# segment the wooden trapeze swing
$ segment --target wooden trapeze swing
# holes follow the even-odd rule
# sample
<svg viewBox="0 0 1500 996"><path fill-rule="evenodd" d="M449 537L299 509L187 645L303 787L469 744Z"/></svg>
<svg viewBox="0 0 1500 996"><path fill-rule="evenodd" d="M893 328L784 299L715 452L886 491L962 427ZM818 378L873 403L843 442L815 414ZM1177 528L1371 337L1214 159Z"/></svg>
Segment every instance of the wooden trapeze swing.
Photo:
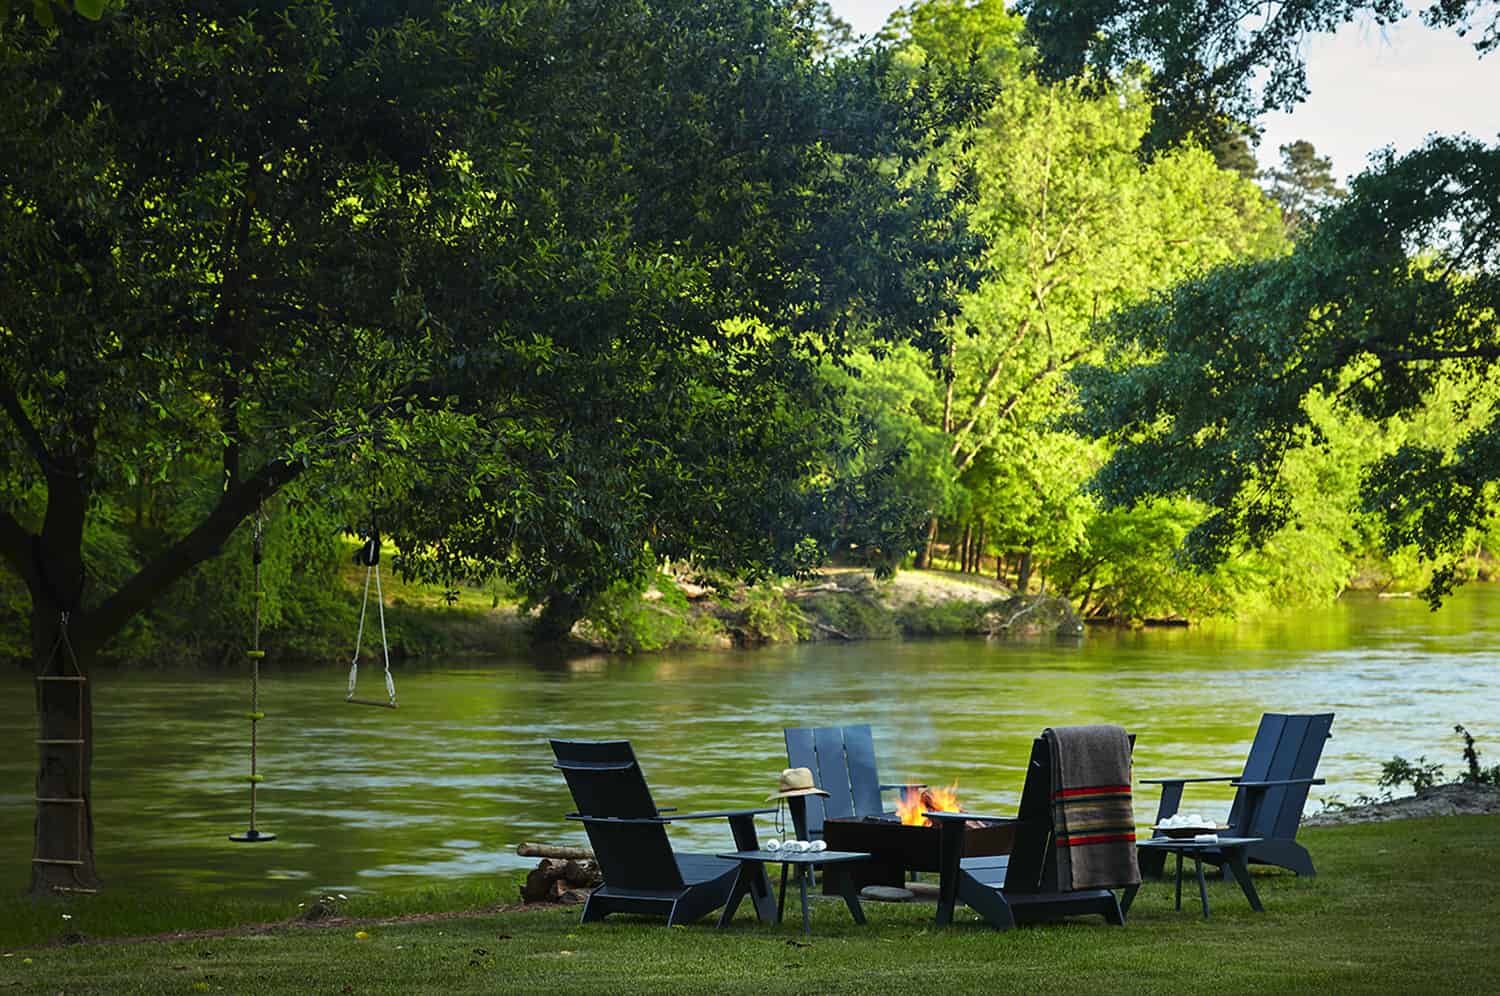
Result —
<svg viewBox="0 0 1500 996"><path fill-rule="evenodd" d="M379 564L381 543L378 531L372 531L371 535L355 556L355 562L366 566L364 591L354 649L349 672L345 703L393 709L398 707L396 689L390 668L389 651L383 611L383 593L381 589ZM372 575L374 582L381 639L387 700L361 698L356 695L358 677L360 649L367 612Z"/></svg>

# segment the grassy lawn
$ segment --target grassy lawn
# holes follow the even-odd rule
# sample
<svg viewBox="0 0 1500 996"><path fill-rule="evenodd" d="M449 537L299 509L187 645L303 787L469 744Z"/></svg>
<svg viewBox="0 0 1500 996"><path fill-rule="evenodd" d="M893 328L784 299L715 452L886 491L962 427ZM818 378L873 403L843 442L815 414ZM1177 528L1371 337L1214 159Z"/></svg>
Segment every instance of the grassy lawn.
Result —
<svg viewBox="0 0 1500 996"><path fill-rule="evenodd" d="M1256 878L1267 913L1252 914L1233 883L1211 882L1212 921L1202 921L1188 889L1183 912L1173 912L1170 882L1146 884L1124 929L1105 927L1099 919L1000 933L970 922L939 931L931 926L931 906L866 904L870 924L855 927L840 902L816 903L812 941L805 944L793 923L778 927L755 925L744 906L733 929L719 932L705 923L676 929L626 918L581 928L577 909L480 914L422 921L370 921L168 940L89 943L6 949L0 963L0 991L86 993L297 992L332 993L473 992L964 992L1213 994L1319 992L1500 992L1500 861L1500 817L1453 818L1310 830L1302 833L1321 869L1315 880L1269 872ZM36 933L15 917L45 918L59 936L61 905L28 903L0 906L0 938ZM182 910L179 927L222 923L223 912ZM104 909L73 900L74 922L99 918ZM442 906L435 893L423 905Z"/></svg>

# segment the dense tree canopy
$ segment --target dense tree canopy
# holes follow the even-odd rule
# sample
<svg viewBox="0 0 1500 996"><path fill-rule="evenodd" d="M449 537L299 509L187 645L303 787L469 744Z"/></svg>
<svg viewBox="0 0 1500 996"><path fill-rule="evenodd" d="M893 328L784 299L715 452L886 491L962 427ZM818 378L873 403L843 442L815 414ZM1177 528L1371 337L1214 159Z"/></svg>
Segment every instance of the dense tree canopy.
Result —
<svg viewBox="0 0 1500 996"><path fill-rule="evenodd" d="M986 239L986 278L965 300L940 364L923 374L899 354L869 365L868 378L889 381L898 395L923 382L923 393L885 419L922 423L890 432L907 443L907 475L940 519L970 525L970 547L980 547L975 530L1004 550L1050 561L1082 540L1085 507L1074 494L1098 458L1093 447L1055 435L1051 424L1063 406L1066 371L1099 349L1094 322L1143 296L1220 262L1280 251L1282 235L1264 196L1250 181L1218 167L1210 153L1185 147L1143 164L1139 146L1150 125L1151 108L1140 88L1128 81L1097 94L1075 81L1049 83L1035 78L1020 19L997 2L970 4L933 0L909 7L894 19L904 65L929 67L972 64L997 83L998 96L963 141L934 155L947 176L975 192L970 226Z"/></svg>
<svg viewBox="0 0 1500 996"><path fill-rule="evenodd" d="M1282 471L1290 452L1319 441L1313 399L1324 395L1366 417L1385 421L1421 411L1439 385L1457 378L1470 386L1448 401L1460 422L1480 400L1491 398L1500 358L1500 149L1465 139L1433 139L1424 149L1382 163L1353 182L1349 198L1329 211L1288 257L1225 266L1120 316L1112 325L1116 359L1136 361L1117 367L1092 366L1079 371L1084 407L1079 424L1084 431L1114 435L1121 443L1095 483L1110 502L1127 505L1162 493L1193 495L1214 510L1187 538L1190 556L1205 566L1269 537L1288 521L1292 498ZM1453 583L1453 560L1493 508L1500 428L1492 413L1469 424L1466 433L1446 447L1410 442L1376 461L1365 478L1364 505L1382 522L1390 547L1413 546L1426 556L1450 558L1429 589L1438 595Z"/></svg>

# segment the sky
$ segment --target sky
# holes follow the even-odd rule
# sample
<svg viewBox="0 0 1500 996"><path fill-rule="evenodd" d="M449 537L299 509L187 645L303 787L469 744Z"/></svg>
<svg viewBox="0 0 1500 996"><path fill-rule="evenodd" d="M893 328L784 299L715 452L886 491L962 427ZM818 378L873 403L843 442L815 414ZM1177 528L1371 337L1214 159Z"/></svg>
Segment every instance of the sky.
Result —
<svg viewBox="0 0 1500 996"><path fill-rule="evenodd" d="M1310 97L1290 113L1269 114L1260 123L1265 130L1256 155L1264 168L1279 162L1279 145L1301 139L1309 140L1321 155L1331 159L1334 174L1343 180L1364 170L1369 154L1388 144L1403 153L1419 146L1428 134L1468 134L1493 144L1500 136L1500 51L1481 61L1470 44L1450 31L1432 31L1413 16L1389 29L1351 23L1333 35L1319 35L1305 43ZM862 34L873 33L900 4L891 0L829 0L835 12Z"/></svg>

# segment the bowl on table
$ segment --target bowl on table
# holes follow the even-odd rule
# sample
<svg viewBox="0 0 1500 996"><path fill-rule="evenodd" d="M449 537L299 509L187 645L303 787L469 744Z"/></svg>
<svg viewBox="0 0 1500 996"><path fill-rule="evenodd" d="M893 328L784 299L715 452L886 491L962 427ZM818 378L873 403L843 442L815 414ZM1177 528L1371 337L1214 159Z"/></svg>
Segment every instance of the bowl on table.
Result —
<svg viewBox="0 0 1500 996"><path fill-rule="evenodd" d="M1201 825L1158 825L1152 827L1153 832L1174 839L1191 839L1196 836L1204 834L1221 834L1229 829L1229 825L1221 823L1214 824L1206 823Z"/></svg>

